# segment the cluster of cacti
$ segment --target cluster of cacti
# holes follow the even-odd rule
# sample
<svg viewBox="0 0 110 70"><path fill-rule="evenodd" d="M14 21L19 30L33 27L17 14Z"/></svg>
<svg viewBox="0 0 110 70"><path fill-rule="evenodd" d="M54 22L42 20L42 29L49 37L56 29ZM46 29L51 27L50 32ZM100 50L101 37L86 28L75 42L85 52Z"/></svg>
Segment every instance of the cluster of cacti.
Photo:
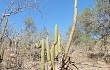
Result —
<svg viewBox="0 0 110 70"><path fill-rule="evenodd" d="M50 63L51 63L52 67L53 70L55 70L55 62L54 59L55 59L55 57L57 57L62 52L62 47L61 47L61 35L59 34L59 32L58 32L58 25L55 25L55 35L54 35L54 42L52 44L49 43L49 39L48 36L46 37L46 47L44 47L45 46L44 39L43 37L41 43L39 44L38 43L35 43L35 46L38 48L41 46L41 70L44 70L45 69L45 64L44 64L45 60L44 60L45 58L44 57L45 57L45 49L46 49L46 53L47 53L47 61ZM70 47L70 40L69 43L67 44L66 51L65 51L65 57L64 58L65 58L65 61L67 57L67 54L68 54L69 48ZM70 36L73 36L73 35L70 35ZM49 46L51 45L52 47ZM73 33L73 32L72 32ZM71 40L71 39L70 39Z"/></svg>
<svg viewBox="0 0 110 70"><path fill-rule="evenodd" d="M54 60L55 56L59 56L57 55L62 52L61 47L62 49L61 44L61 37L58 31L58 25L55 25L55 30L54 41L52 45L51 43L52 46L50 50L50 46L48 37L47 35L46 42L46 46L47 56L47 60L50 61L51 61L52 69L55 70L55 61ZM77 0L75 0L75 11L74 9L75 13L74 18L74 23L72 27L71 34L70 32L70 37L65 50L64 62L66 60L70 47L72 40L72 38L74 34L76 26L77 20ZM41 57L41 62L42 66L41 64L41 70L44 70L44 40L42 40L42 44ZM37 42L36 45L37 46L38 46Z"/></svg>
<svg viewBox="0 0 110 70"><path fill-rule="evenodd" d="M55 30L54 41L52 45L51 43L52 47L50 47L48 36L46 38L46 45L47 57L48 63L50 60L52 67L52 69L55 70L55 60L54 62L55 57L59 55L59 53L63 52L62 51L61 42L61 37L58 31L58 25L55 25ZM75 13L74 18L74 23L72 27L71 34L70 32L70 37L65 50L64 62L66 60L70 47L73 35L74 35L75 27L76 29L77 17L77 0L75 0L75 11L74 9ZM42 45L41 58L41 62L42 66L41 64L41 70L44 70L44 40L42 40ZM35 45L38 46L38 45L39 44ZM50 50L50 48L51 48L51 49Z"/></svg>
<svg viewBox="0 0 110 70"><path fill-rule="evenodd" d="M54 62L55 57L56 57L62 52L61 41L61 36L58 31L58 25L55 25L55 29L54 42L51 44L49 43L49 39L47 35L46 40L46 47L43 46L45 46L44 39L44 37L41 42L43 43L37 44L39 43L35 43L35 45L37 48L41 47L41 70L44 70L45 68L45 59L44 61L45 57L45 48L46 50L47 56L47 60L49 63L50 64L51 62L52 70L55 70L55 60ZM76 22L77 14L77 0L75 0L75 10L74 23L72 27L71 34L70 32L70 37L65 50L64 59L63 57L64 61L63 63L65 63L65 61L67 57L70 47L73 35L74 35L74 33L77 21ZM51 46L53 47L50 47Z"/></svg>
<svg viewBox="0 0 110 70"><path fill-rule="evenodd" d="M35 43L35 45L38 49L41 45L41 70L44 70L45 69L44 64L45 59L44 61L45 57L44 59L45 54L45 50L46 48L47 57L47 61L50 62L48 63L52 65L52 69L55 70L55 60L54 62L55 56L58 56L61 52L61 37L59 33L58 32L58 25L55 25L55 31L54 42L51 44L49 42L49 38L47 34L46 41L46 47L43 46L45 46L44 43L44 39L42 39L42 44L40 43L41 44ZM51 47L49 46L51 45Z"/></svg>

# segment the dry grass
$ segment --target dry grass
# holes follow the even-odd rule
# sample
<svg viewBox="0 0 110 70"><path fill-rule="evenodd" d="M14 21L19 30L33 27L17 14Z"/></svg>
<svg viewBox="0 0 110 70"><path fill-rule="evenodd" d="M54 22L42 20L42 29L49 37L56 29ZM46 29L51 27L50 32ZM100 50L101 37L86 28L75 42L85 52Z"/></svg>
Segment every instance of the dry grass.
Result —
<svg viewBox="0 0 110 70"><path fill-rule="evenodd" d="M30 46L26 47L25 45L25 47L21 46L22 47L16 48L18 50L14 51L10 50L12 49L6 48L6 49L4 53L3 61L4 62L0 63L0 70L40 70L40 54L41 48L38 48L40 49L33 47L35 46ZM96 53L93 51L87 50L89 49L81 48L81 47L73 49L73 48L72 46L70 52L68 56L70 57L69 62L64 66L68 66L66 67L68 68L63 70L77 70L78 67L78 70L110 70L110 54L108 53L109 54L101 53ZM56 70L60 70L61 65L62 61L62 55L58 57L58 61L56 58L55 61L55 66ZM45 61L46 62L45 65L45 70L51 70L51 65ZM45 58L46 60L46 57Z"/></svg>

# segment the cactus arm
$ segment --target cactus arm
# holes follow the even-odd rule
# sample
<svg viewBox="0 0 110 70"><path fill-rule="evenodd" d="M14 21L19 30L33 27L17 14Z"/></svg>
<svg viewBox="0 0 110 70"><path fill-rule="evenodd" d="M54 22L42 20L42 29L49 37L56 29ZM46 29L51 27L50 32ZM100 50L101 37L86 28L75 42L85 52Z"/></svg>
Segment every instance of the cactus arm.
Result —
<svg viewBox="0 0 110 70"><path fill-rule="evenodd" d="M61 53L61 36L62 35L58 34L58 53Z"/></svg>
<svg viewBox="0 0 110 70"><path fill-rule="evenodd" d="M56 45L58 40L58 25L56 23L55 28L55 34L54 41L54 45Z"/></svg>
<svg viewBox="0 0 110 70"><path fill-rule="evenodd" d="M50 61L50 50L49 43L49 39L47 35L46 40L46 46L47 56L47 60Z"/></svg>

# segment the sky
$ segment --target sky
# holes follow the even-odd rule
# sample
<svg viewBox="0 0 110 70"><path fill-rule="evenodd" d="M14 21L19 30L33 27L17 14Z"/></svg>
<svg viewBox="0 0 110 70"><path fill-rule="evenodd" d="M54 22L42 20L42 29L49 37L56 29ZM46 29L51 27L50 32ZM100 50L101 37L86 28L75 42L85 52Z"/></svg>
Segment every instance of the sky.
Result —
<svg viewBox="0 0 110 70"><path fill-rule="evenodd" d="M40 5L40 11L42 12L43 18L40 13L41 12L36 12L32 10L26 10L25 12L19 13L10 17L9 21L10 19L10 21L15 23L14 25L18 31L22 28L24 27L24 22L23 24L24 19L30 16L32 17L38 29L44 28L42 27L44 26L49 30L47 31L54 32L54 28L55 24L58 24L59 28L59 31L63 33L67 32L68 31L68 27L71 26L72 22L73 24L74 9L74 0L43 0ZM94 6L94 0L78 0L78 15L80 15L80 14L85 8L89 7ZM7 5L1 2L0 3L0 17L2 13L3 15L4 9L5 7L6 9Z"/></svg>

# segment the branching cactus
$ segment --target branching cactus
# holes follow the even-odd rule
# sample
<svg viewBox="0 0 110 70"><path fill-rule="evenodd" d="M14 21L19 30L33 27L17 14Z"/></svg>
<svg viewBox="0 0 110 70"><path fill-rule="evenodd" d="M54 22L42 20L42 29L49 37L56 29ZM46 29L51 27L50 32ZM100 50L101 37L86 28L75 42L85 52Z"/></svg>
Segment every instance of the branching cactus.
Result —
<svg viewBox="0 0 110 70"><path fill-rule="evenodd" d="M46 45L47 57L47 61L50 61L50 51L49 40L48 35L46 38Z"/></svg>
<svg viewBox="0 0 110 70"><path fill-rule="evenodd" d="M44 47L44 39L42 37L42 41L41 54L41 70L45 70L44 61L45 58L43 57L45 56L44 53L45 48Z"/></svg>
<svg viewBox="0 0 110 70"><path fill-rule="evenodd" d="M50 51L51 51L51 59L52 69L55 70L55 64L54 59L55 55L54 57L55 53L55 49L54 51L55 48L53 44Z"/></svg>

